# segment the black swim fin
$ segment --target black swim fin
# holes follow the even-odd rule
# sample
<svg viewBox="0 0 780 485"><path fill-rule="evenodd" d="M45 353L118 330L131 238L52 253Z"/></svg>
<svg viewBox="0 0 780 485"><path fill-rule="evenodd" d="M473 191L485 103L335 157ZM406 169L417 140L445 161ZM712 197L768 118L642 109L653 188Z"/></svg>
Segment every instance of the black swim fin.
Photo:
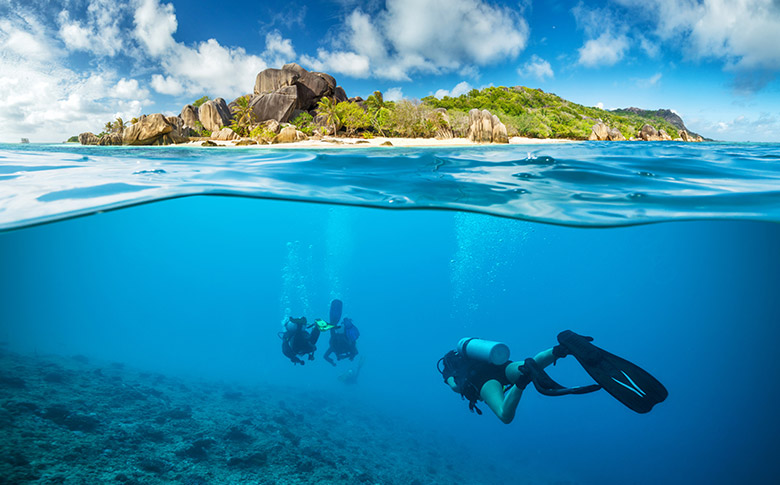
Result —
<svg viewBox="0 0 780 485"><path fill-rule="evenodd" d="M638 413L647 413L657 404L664 401L668 395L666 388L656 379L646 371L634 364L622 358L608 352L592 344L589 339L567 330L560 333L557 338L566 353L575 357L587 373L605 390L615 398L629 408Z"/></svg>
<svg viewBox="0 0 780 485"><path fill-rule="evenodd" d="M338 324L341 319L343 305L342 301L338 299L334 299L331 303L330 308L330 318L329 323L334 326L338 325Z"/></svg>

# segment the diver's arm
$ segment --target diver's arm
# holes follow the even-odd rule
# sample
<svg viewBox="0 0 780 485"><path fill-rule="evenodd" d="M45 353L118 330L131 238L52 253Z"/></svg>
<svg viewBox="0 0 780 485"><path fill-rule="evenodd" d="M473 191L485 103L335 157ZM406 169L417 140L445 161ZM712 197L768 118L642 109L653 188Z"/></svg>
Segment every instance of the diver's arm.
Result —
<svg viewBox="0 0 780 485"><path fill-rule="evenodd" d="M453 377L448 377L446 381L446 383L450 386L453 391L460 394L460 392L456 383Z"/></svg>

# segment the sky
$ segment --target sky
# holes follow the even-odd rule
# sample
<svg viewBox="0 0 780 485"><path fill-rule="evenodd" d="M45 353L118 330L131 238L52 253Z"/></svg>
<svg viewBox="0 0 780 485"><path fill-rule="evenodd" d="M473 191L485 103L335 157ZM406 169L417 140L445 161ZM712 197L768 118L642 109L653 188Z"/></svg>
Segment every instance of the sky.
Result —
<svg viewBox="0 0 780 485"><path fill-rule="evenodd" d="M455 95L490 86L527 86L544 90L580 104L609 108L674 109L692 131L720 141L780 141L780 0L651 0L555 1L423 0L280 2L250 1L213 2L156 0L0 0L0 142L17 142L24 136L35 142L60 141L85 131L100 132L107 121L152 113L179 114L183 106L205 95L230 100L252 91L257 72L292 62L333 75L350 96L366 96L379 89L388 100Z"/></svg>

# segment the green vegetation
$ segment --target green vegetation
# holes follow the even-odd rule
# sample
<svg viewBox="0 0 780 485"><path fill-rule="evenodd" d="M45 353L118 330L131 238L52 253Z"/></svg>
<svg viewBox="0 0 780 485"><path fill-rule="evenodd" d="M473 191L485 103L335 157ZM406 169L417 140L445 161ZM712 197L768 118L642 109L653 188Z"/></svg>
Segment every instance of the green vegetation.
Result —
<svg viewBox="0 0 780 485"><path fill-rule="evenodd" d="M440 100L431 96L423 98L423 102L431 107L447 109L451 121L472 109L486 109L497 115L506 126L509 136L517 135L538 138L560 138L587 139L594 124L600 120L610 127L619 129L627 139L635 135L644 123L652 124L656 129L663 129L673 138L679 138L678 129L659 116L641 116L627 111L613 112L593 107L582 106L541 90L518 86L513 88L501 87L491 87L480 90L475 89L464 95L455 98L445 97ZM462 136L461 128L453 126L453 131Z"/></svg>
<svg viewBox="0 0 780 485"><path fill-rule="evenodd" d="M338 119L345 127L349 136L354 136L358 130L363 130L371 126L371 117L367 112L356 103L345 102L338 103L335 107L335 112Z"/></svg>
<svg viewBox="0 0 780 485"><path fill-rule="evenodd" d="M78 135L75 135L67 139L66 143L75 143L79 142Z"/></svg>
<svg viewBox="0 0 780 485"><path fill-rule="evenodd" d="M253 112L249 102L248 96L241 96L236 101L236 105L231 108L233 116L230 127L235 133L242 137L247 137L250 133L250 127L256 120L256 116Z"/></svg>
<svg viewBox="0 0 780 485"><path fill-rule="evenodd" d="M211 131L206 129L200 121L196 121L193 130L198 137L210 137L211 135Z"/></svg>
<svg viewBox="0 0 780 485"><path fill-rule="evenodd" d="M339 120L335 102L330 98L324 97L319 101L317 110L318 114L324 117L325 123L331 126L335 135L341 126L341 121Z"/></svg>
<svg viewBox="0 0 780 485"><path fill-rule="evenodd" d="M249 134L250 138L255 138L253 139L261 138L269 141L275 137L276 133L267 129L264 125L257 125Z"/></svg>
<svg viewBox="0 0 780 485"><path fill-rule="evenodd" d="M210 100L211 99L207 96L203 96L192 103L192 107L193 106L196 108L198 108L206 102Z"/></svg>
<svg viewBox="0 0 780 485"><path fill-rule="evenodd" d="M313 116L306 112L301 112L297 117L290 122L297 127L296 128L308 136L312 135L316 127L313 123Z"/></svg>

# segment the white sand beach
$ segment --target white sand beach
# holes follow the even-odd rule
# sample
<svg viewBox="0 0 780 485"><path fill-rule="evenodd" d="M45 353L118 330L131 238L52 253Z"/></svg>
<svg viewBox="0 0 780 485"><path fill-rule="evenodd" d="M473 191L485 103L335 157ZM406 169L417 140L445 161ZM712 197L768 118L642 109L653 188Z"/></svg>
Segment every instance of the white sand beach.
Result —
<svg viewBox="0 0 780 485"><path fill-rule="evenodd" d="M302 141L289 143L248 145L237 145L238 140L225 141L209 140L220 146L232 147L267 148L358 148L385 147L389 148L396 147L454 147L477 146L502 146L506 144L491 144L477 143L465 138L440 139L430 138L399 138L377 137L369 139L326 136L321 139L310 139ZM573 143L578 140L558 139L543 139L519 137L513 137L509 139L509 145L527 145ZM190 142L182 146L201 146L205 139ZM393 146L385 144L389 141Z"/></svg>

